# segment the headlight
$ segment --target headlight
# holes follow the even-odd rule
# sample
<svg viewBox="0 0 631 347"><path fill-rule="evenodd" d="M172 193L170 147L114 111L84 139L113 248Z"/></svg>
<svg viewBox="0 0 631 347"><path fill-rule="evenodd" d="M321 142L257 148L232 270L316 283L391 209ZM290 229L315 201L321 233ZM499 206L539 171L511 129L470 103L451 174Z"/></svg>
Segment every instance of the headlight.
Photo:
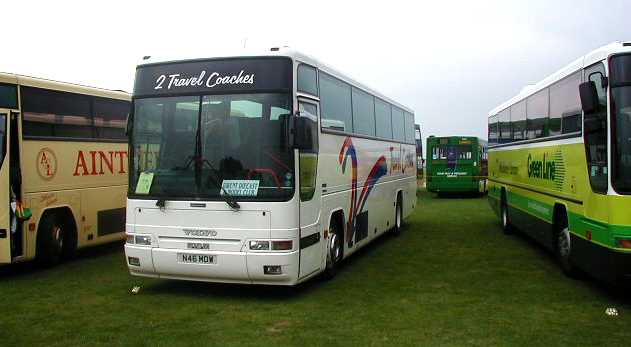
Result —
<svg viewBox="0 0 631 347"><path fill-rule="evenodd" d="M134 239L134 235L131 235L127 234L126 237L126 243L129 244L133 244L135 243Z"/></svg>
<svg viewBox="0 0 631 347"><path fill-rule="evenodd" d="M135 236L135 244L139 245L150 246L151 246L151 236L145 235L139 235Z"/></svg>
<svg viewBox="0 0 631 347"><path fill-rule="evenodd" d="M251 241L249 242L249 246L250 250L268 250L270 249L270 245L269 241L260 241L254 240L256 241Z"/></svg>

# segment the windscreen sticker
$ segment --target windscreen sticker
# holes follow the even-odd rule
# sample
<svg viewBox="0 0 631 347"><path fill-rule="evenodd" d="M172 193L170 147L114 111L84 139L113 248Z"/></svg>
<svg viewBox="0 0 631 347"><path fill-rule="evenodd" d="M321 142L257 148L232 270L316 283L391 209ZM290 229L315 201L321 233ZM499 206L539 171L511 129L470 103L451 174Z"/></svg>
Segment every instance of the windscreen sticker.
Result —
<svg viewBox="0 0 631 347"><path fill-rule="evenodd" d="M151 187L154 175L154 173L150 172L142 172L138 180L135 192L137 194L149 194L150 192Z"/></svg>
<svg viewBox="0 0 631 347"><path fill-rule="evenodd" d="M257 196L259 187L259 180L223 180L222 184L222 188L221 195L224 195L224 192L232 196Z"/></svg>

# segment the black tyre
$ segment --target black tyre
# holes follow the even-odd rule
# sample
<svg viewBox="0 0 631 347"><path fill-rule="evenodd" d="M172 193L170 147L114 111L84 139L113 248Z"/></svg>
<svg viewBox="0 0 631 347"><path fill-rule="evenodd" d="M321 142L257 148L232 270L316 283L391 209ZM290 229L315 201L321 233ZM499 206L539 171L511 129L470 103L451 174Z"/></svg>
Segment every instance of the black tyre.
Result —
<svg viewBox="0 0 631 347"><path fill-rule="evenodd" d="M326 267L323 275L325 279L332 279L337 273L339 263L342 259L343 255L343 233L340 227L333 220L329 228L328 251L327 256Z"/></svg>
<svg viewBox="0 0 631 347"><path fill-rule="evenodd" d="M504 234L512 234L514 229L510 222L508 211L507 203L505 197L503 196L501 201L500 212L501 223Z"/></svg>
<svg viewBox="0 0 631 347"><path fill-rule="evenodd" d="M573 278L577 278L579 274L578 270L572 262L572 245L568 223L565 214L561 214L557 222L556 229L556 256L563 273L569 277Z"/></svg>
<svg viewBox="0 0 631 347"><path fill-rule="evenodd" d="M399 236L401 233L403 225L402 208L402 203L400 194L397 198L397 200L395 208L395 216L393 230L393 234L397 236Z"/></svg>
<svg viewBox="0 0 631 347"><path fill-rule="evenodd" d="M36 255L38 260L42 265L51 266L59 263L64 253L65 244L68 233L60 217L53 213L48 213L41 219L37 237L37 251Z"/></svg>

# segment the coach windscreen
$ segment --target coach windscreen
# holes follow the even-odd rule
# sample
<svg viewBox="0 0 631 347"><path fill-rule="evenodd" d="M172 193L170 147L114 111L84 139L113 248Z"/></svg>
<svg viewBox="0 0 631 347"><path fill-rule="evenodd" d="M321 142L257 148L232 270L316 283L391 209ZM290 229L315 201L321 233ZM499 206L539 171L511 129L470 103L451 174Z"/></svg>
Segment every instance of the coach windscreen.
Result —
<svg viewBox="0 0 631 347"><path fill-rule="evenodd" d="M134 91L134 110L130 146L132 162L130 170L130 195L140 198L219 200L227 194L239 200L289 200L293 195L295 182L293 150L287 146L285 125L292 109L291 100L291 60L283 58L245 58L224 60L193 61L141 66L137 70Z"/></svg>
<svg viewBox="0 0 631 347"><path fill-rule="evenodd" d="M623 55L612 58L611 85L611 92L613 104L612 110L613 116L613 127L615 135L615 144L613 153L614 167L612 181L615 189L618 193L625 194L631 194L631 55Z"/></svg>

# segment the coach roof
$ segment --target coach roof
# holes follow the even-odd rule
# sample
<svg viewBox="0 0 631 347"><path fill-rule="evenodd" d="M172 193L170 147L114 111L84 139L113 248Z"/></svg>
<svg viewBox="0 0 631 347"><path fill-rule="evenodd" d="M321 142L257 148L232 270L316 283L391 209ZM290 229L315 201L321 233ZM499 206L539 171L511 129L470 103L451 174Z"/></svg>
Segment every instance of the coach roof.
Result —
<svg viewBox="0 0 631 347"><path fill-rule="evenodd" d="M577 59L561 69L537 83L533 85L529 85L525 87L515 96L489 112L489 116L493 116L522 100L528 97L577 71L603 60L616 53L631 53L631 42L615 42L599 48Z"/></svg>
<svg viewBox="0 0 631 347"><path fill-rule="evenodd" d="M291 48L283 47L278 48L273 48L267 51L254 51L240 50L204 58L157 58L149 57L141 62L138 67L161 64L188 61L200 61L220 59L267 57L284 57L313 66L326 73L344 81L356 87L396 106L410 113L414 114L413 110L399 103L349 76L313 57Z"/></svg>
<svg viewBox="0 0 631 347"><path fill-rule="evenodd" d="M101 88L93 87L70 83L51 80L15 74L0 72L0 83L7 83L33 87L42 88L59 91L89 95L124 100L128 100L132 97L129 93L118 90L112 90Z"/></svg>

